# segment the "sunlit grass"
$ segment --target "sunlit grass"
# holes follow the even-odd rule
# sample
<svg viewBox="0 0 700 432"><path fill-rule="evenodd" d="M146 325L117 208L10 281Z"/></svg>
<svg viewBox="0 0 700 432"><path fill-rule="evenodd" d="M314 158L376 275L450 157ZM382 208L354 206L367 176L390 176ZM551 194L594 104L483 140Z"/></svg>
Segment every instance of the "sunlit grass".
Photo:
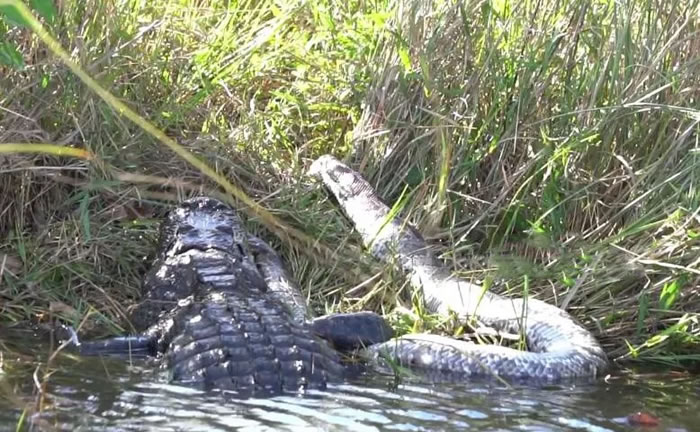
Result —
<svg viewBox="0 0 700 432"><path fill-rule="evenodd" d="M697 2L510 2L332 1L229 2L145 1L64 1L49 29L74 60L101 86L214 169L285 224L339 253L323 260L309 246L277 239L266 222L250 211L249 229L263 234L282 254L318 312L371 309L390 314L399 303L414 311L394 320L404 332L430 328L457 333L464 331L442 318L426 316L399 276L370 262L342 217L303 173L309 161L325 152L347 157L390 203L407 196L400 207L440 251L456 272L476 281L494 281L493 289L519 295L524 289L569 310L600 337L611 357L669 361L697 350L699 336L700 148L698 142L700 56ZM41 155L0 154L0 313L5 320L47 319L52 306L61 318L77 323L90 313L88 329L104 323L111 332L121 330L130 305L134 304L160 216L170 203L197 193L213 193L217 185L111 107L86 86L29 31L0 22L0 30L23 56L23 69L0 68L0 143L51 143L98 156L100 163Z"/></svg>
<svg viewBox="0 0 700 432"><path fill-rule="evenodd" d="M462 251L490 257L491 271L506 290L516 294L526 287L567 308L598 332L612 358L642 358L666 351L671 361L675 350L697 350L699 329L698 246L699 207L698 88L694 78L700 70L695 52L698 2L671 2L658 10L642 2L612 3L567 2L559 7L537 3L485 3L477 11L462 3L437 7L417 2L407 3L393 24L402 30L385 38L362 122L354 129L361 142L364 170L386 198L396 198L407 183L416 189L411 213L416 224L436 240L457 271L474 268Z"/></svg>

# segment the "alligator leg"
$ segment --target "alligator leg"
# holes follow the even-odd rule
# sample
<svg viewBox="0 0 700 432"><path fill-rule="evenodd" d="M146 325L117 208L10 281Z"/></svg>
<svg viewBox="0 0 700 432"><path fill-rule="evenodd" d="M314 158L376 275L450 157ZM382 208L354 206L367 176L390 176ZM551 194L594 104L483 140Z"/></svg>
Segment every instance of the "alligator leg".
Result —
<svg viewBox="0 0 700 432"><path fill-rule="evenodd" d="M311 320L312 331L322 338L328 341L337 349L341 351L349 351L389 340L393 336L393 331L383 318L374 312L363 312L329 315ZM299 323L308 321L310 314L307 308L305 300L296 282L287 272L278 254L267 243L255 236L248 235L248 244L253 254L255 263L265 280L269 290L282 300L282 304L287 307L294 318Z"/></svg>
<svg viewBox="0 0 700 432"><path fill-rule="evenodd" d="M67 328L70 333L73 346L83 355L118 355L155 356L164 351L171 338L172 328L178 314L182 313L183 307L187 306L188 301L198 283L197 272L189 265L170 265L160 258L145 277L144 281L150 288L146 296L131 314L131 323L139 333L130 335L108 338L100 340L80 341L72 328Z"/></svg>
<svg viewBox="0 0 700 432"><path fill-rule="evenodd" d="M305 299L295 280L289 275L284 266L281 258L272 247L259 238L249 234L248 239L248 245L252 253L255 264L266 282L268 290L275 294L288 309L295 321L299 323L307 321L310 316Z"/></svg>
<svg viewBox="0 0 700 432"><path fill-rule="evenodd" d="M317 318L311 320L312 331L322 338L328 341L337 349L341 351L349 351L389 340L393 336L393 331L382 317L372 312L356 312L358 313L335 314ZM282 300L282 304L287 307L294 318L299 323L308 321L310 314L307 308L305 300L296 282L287 272L278 254L267 243L255 236L248 235L248 244L253 254L256 265L265 280L269 290Z"/></svg>
<svg viewBox="0 0 700 432"><path fill-rule="evenodd" d="M115 355L120 356L124 355L133 356L156 356L157 352L156 347L156 339L149 336L131 335L92 341L81 342L77 344L78 351L82 355Z"/></svg>
<svg viewBox="0 0 700 432"><path fill-rule="evenodd" d="M364 348L371 345L387 341L393 337L393 330L379 314L363 311L361 312L328 315L311 320L311 328L316 334L332 343L335 348L341 351L348 351L356 349Z"/></svg>
<svg viewBox="0 0 700 432"><path fill-rule="evenodd" d="M148 356L155 355L155 341L152 337L143 335L123 336L84 342L80 341L77 333L73 327L65 325L61 325L57 330L60 338L66 341L68 347L74 349L82 355L92 356L99 355L114 355L119 356L123 355L134 356Z"/></svg>

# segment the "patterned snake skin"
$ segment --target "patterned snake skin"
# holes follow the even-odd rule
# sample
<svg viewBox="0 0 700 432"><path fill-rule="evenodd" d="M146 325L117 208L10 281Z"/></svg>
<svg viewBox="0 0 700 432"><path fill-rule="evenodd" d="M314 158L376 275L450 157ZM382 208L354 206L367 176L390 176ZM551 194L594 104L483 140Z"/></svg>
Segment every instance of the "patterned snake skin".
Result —
<svg viewBox="0 0 700 432"><path fill-rule="evenodd" d="M413 286L421 291L428 310L433 313L444 314L452 311L463 317L476 318L485 325L507 332L522 332L525 336L529 352L493 345L480 345L439 336L427 335L406 336L369 347L368 351L376 357L388 355L401 365L429 371L471 376L496 376L521 380L540 380L548 382L572 378L589 378L600 376L608 368L608 361L599 343L565 311L537 299L510 299L484 290L479 286L452 276L448 268L438 261L420 234L398 217L390 217L388 207L381 201L372 188L359 174L331 156L319 157L312 165L309 174L318 177L336 198L339 205L352 222L373 256L384 261L397 263L405 273Z"/></svg>

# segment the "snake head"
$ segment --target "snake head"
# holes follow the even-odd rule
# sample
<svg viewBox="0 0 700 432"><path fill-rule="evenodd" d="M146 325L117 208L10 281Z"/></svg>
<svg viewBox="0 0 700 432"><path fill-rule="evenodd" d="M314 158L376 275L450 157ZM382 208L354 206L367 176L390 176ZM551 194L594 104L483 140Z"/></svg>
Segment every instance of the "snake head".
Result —
<svg viewBox="0 0 700 432"><path fill-rule="evenodd" d="M339 201L344 201L364 193L373 191L371 186L354 171L331 155L323 155L313 162L308 172L309 175L320 179Z"/></svg>

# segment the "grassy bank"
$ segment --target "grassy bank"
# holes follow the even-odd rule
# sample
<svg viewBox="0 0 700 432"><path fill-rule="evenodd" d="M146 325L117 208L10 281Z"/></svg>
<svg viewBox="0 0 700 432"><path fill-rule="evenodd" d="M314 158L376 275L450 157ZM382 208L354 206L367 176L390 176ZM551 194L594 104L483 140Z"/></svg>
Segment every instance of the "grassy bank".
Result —
<svg viewBox="0 0 700 432"><path fill-rule="evenodd" d="M310 161L325 152L340 155L362 171L388 202L407 196L403 210L463 276L488 283L494 290L520 295L523 290L565 307L598 335L612 358L663 361L697 360L700 341L700 145L698 141L700 90L700 10L697 1L566 2L292 1L266 2L124 1L63 1L49 29L93 78L268 209L285 226L299 230L340 254L332 257L274 234L279 230L247 210L249 227L277 246L318 312L368 308L389 313L400 303L409 306L401 282L366 258L345 220L303 174ZM3 23L0 32L23 57L24 67L0 67L0 142L45 142L85 149L99 156L99 162L35 155L0 154L1 317L7 322L56 316L106 332L121 331L128 308L138 300L139 280L148 263L159 218L172 202L194 194L216 191L214 183L98 98L27 30Z"/></svg>

